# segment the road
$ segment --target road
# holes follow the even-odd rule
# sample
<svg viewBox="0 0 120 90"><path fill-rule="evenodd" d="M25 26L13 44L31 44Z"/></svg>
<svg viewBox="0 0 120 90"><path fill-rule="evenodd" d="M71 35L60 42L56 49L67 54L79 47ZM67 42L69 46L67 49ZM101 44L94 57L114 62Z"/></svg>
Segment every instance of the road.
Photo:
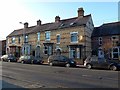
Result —
<svg viewBox="0 0 120 90"><path fill-rule="evenodd" d="M93 69L89 70L84 68L72 68L60 67L54 66L42 65L24 64L19 63L3 62L2 65L2 88L117 88L119 87L118 83L119 83L118 77L119 75L118 71L102 70Z"/></svg>

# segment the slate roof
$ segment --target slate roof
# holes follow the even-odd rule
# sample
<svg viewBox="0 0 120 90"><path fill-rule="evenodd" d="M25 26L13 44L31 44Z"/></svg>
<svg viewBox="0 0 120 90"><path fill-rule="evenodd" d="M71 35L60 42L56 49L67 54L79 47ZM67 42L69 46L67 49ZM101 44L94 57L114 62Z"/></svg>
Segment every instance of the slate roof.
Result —
<svg viewBox="0 0 120 90"><path fill-rule="evenodd" d="M99 27L95 27L92 34L92 37L96 37L105 36L118 35L120 35L120 22L111 22L113 23L108 23L104 24Z"/></svg>
<svg viewBox="0 0 120 90"><path fill-rule="evenodd" d="M9 33L8 37L19 35L22 35L25 31L25 34L34 33L41 31L46 31L50 30L48 31L55 30L62 28L75 27L76 26L85 25L88 21L91 16L91 14L90 14L88 15L87 15L82 18L77 17L66 19L60 20L60 22L56 22L43 24L29 27L24 29L25 28L21 29L15 30L10 34Z"/></svg>

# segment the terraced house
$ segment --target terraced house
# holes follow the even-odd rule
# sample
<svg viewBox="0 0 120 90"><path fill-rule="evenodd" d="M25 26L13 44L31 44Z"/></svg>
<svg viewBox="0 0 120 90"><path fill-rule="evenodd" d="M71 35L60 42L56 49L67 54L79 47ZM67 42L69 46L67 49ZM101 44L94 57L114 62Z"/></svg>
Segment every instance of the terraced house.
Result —
<svg viewBox="0 0 120 90"><path fill-rule="evenodd" d="M93 22L92 19L91 14L87 15L84 15L84 11L83 8L79 8L78 11L78 16L76 17L65 19L61 20L59 16L57 16L55 17L55 21L51 23L48 23L42 24L40 19L37 21L37 25L29 27L28 28L28 23L24 23L24 28L16 30L15 30L10 34L7 37L7 53L12 53L17 55L15 56L25 55L23 54L37 56L42 56L45 60L50 55L56 54L60 54L65 55L71 58L75 58L75 60L79 60L81 61L86 57L91 54L91 35L94 28Z"/></svg>
<svg viewBox="0 0 120 90"><path fill-rule="evenodd" d="M120 56L119 52L120 53L119 47L120 45L120 22L112 22L110 23L106 23L98 27L95 27L94 31L93 29L92 38L92 49L94 54L97 53L98 53L98 56L102 57L108 54L108 56L109 58L118 59Z"/></svg>

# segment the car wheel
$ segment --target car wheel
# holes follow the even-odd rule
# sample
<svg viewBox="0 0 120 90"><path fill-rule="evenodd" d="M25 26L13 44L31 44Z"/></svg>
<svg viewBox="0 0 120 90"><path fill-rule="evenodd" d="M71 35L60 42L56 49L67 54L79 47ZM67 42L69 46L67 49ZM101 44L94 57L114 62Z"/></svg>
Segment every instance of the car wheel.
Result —
<svg viewBox="0 0 120 90"><path fill-rule="evenodd" d="M24 64L24 61L21 61L22 64Z"/></svg>
<svg viewBox="0 0 120 90"><path fill-rule="evenodd" d="M92 65L91 64L87 64L86 67L87 69L91 69L92 67Z"/></svg>
<svg viewBox="0 0 120 90"><path fill-rule="evenodd" d="M68 63L64 66L69 67L70 67L70 64Z"/></svg>
<svg viewBox="0 0 120 90"><path fill-rule="evenodd" d="M117 69L118 68L114 65L112 65L111 67L110 65L110 70L116 71Z"/></svg>
<svg viewBox="0 0 120 90"><path fill-rule="evenodd" d="M10 62L10 60L7 61Z"/></svg>
<svg viewBox="0 0 120 90"><path fill-rule="evenodd" d="M53 66L53 63L51 62L48 64L51 66Z"/></svg>
<svg viewBox="0 0 120 90"><path fill-rule="evenodd" d="M31 60L31 64L35 63L33 62L35 61Z"/></svg>

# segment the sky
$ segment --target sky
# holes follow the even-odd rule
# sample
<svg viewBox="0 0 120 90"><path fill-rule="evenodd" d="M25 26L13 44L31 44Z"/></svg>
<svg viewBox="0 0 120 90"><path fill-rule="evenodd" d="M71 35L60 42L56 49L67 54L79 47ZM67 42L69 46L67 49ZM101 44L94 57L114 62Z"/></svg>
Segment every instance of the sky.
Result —
<svg viewBox="0 0 120 90"><path fill-rule="evenodd" d="M4 40L10 33L17 29L23 28L24 27L23 24L18 23L21 22L23 23L28 22L29 24L29 26L33 26L37 24L36 21L40 19L42 22L42 24L47 23L54 22L55 20L55 16L60 16L61 20L64 19L73 18L71 17L75 17L79 14L77 12L78 8L83 7L85 14L86 15L91 14L92 16L93 22L95 27L102 25L103 23L107 23L114 22L118 21L118 1L116 0L114 0L114 2L111 0L101 0L101 2L98 2L94 0L89 0L89 3L87 0L81 1L83 0L62 0L58 1L54 0L49 1L37 0L0 0L0 29L1 27L0 34L0 40Z"/></svg>

